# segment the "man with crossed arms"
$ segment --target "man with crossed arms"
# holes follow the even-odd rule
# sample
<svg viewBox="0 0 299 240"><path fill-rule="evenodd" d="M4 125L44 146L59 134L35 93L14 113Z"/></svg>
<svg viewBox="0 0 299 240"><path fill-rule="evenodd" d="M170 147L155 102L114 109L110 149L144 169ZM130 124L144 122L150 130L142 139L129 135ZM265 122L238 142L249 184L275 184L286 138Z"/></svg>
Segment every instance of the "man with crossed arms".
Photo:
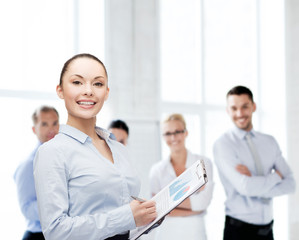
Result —
<svg viewBox="0 0 299 240"><path fill-rule="evenodd" d="M218 169L220 179L224 187L226 195L225 209L226 215L224 234L224 240L273 240L273 203L272 198L278 196L294 192L295 190L295 181L291 170L283 157L278 144L273 137L253 130L252 119L252 115L256 109L252 93L247 87L241 86L236 86L227 93L227 113L231 118L235 126L224 134L215 142L213 150L215 163Z"/></svg>

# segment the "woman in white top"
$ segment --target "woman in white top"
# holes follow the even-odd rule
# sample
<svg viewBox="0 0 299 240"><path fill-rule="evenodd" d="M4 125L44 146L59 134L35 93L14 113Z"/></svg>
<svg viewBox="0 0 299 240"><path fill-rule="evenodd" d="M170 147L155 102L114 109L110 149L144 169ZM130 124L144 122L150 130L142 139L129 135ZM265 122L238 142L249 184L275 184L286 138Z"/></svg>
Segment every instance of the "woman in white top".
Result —
<svg viewBox="0 0 299 240"><path fill-rule="evenodd" d="M175 209L167 216L162 224L156 229L156 240L162 240L166 239L179 240L185 239L192 240L206 240L206 235L204 217L207 208L211 202L213 189L213 182L212 163L208 158L194 154L187 150L185 143L186 138L188 134L185 121L181 114L172 114L166 118L162 125L163 137L170 150L170 156L166 159L157 163L151 168L150 175L150 181L151 193L153 196L174 179L182 173L196 161L203 158L205 164L208 178L208 183L196 193L192 195L179 205L179 209Z"/></svg>
<svg viewBox="0 0 299 240"><path fill-rule="evenodd" d="M108 96L109 92L107 74L105 67L101 61L91 54L78 54L67 61L63 67L60 78L60 82L56 89L59 97L64 100L68 115L67 124L61 126L58 135L40 147L36 156L34 166L34 173L40 219L44 235L47 240L101 240L105 239L124 240L129 238L129 230L149 223L155 219L156 215L155 202L149 201L142 203L131 199L132 195L139 195L140 183L128 161L128 154L125 147L110 137L110 132L95 126L96 118Z"/></svg>

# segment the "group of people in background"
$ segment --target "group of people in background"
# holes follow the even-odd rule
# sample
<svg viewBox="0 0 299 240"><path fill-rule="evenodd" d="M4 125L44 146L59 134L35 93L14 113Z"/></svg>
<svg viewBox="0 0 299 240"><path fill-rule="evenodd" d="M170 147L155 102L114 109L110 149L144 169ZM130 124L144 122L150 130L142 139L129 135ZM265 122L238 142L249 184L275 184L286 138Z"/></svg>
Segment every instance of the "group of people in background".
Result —
<svg viewBox="0 0 299 240"><path fill-rule="evenodd" d="M130 129L123 120L112 121L106 130L96 126L96 118L109 94L107 70L102 62L92 54L78 54L66 61L61 72L60 81L56 89L58 96L64 101L68 116L66 124L59 125L59 115L55 108L44 106L37 109L33 115L33 131L38 139L38 144L28 159L20 164L14 175L21 210L27 222L27 229L22 240L40 239L55 240L98 239L129 240L130 230L150 223L157 217L156 204L153 200L138 201L131 198L139 195L140 183L134 168L130 164L127 146ZM273 197L295 192L295 181L291 170L283 157L278 144L272 136L258 132L253 129L252 118L256 108L252 92L246 86L237 86L228 91L226 99L228 114L235 126L218 138L213 147L213 159L226 194L223 240L273 240ZM200 159L204 160L208 178L207 184L180 204L178 208L169 213L159 227L155 229L155 239L159 240L170 239L207 240L204 217L212 199L214 186L212 161L207 157L192 153L186 146L188 131L184 117L180 114L171 114L161 124L162 136L169 149L169 157L152 165L149 176L151 196L155 195L196 161Z"/></svg>

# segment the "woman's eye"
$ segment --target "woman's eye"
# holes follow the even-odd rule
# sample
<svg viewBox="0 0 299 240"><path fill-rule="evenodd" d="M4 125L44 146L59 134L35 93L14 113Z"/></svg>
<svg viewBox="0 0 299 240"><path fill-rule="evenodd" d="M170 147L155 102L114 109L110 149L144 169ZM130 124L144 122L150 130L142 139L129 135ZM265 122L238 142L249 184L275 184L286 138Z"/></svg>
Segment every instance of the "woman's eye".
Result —
<svg viewBox="0 0 299 240"><path fill-rule="evenodd" d="M93 85L98 86L103 86L103 83L99 82L97 82Z"/></svg>
<svg viewBox="0 0 299 240"><path fill-rule="evenodd" d="M75 85L79 85L80 83L80 81L73 81L72 83Z"/></svg>

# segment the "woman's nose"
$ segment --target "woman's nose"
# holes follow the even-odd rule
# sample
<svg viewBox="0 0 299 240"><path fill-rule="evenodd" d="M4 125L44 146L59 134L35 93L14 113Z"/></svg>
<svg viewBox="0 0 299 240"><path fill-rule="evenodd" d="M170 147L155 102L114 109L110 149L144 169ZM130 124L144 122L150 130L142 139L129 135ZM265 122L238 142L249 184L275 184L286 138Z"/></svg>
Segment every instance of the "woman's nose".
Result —
<svg viewBox="0 0 299 240"><path fill-rule="evenodd" d="M85 87L84 91L84 95L91 96L93 95L92 86L90 84L86 84Z"/></svg>

